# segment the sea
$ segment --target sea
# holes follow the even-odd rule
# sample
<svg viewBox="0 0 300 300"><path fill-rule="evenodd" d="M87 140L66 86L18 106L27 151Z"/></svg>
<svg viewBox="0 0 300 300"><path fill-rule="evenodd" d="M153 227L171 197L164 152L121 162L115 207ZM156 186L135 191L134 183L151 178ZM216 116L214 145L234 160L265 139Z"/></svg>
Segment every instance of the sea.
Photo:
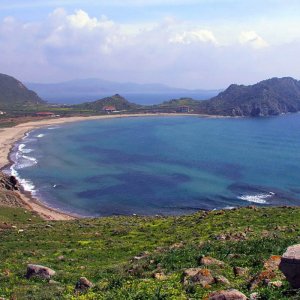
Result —
<svg viewBox="0 0 300 300"><path fill-rule="evenodd" d="M85 121L41 128L30 132L14 146L11 156L13 163L8 171L19 178L25 190L29 191L48 206L78 215L88 217L122 215L178 215L194 213L199 210L228 209L250 205L265 206L293 206L300 205L300 114L288 114L275 117L255 118L206 118L195 116L173 116L135 117Z"/></svg>

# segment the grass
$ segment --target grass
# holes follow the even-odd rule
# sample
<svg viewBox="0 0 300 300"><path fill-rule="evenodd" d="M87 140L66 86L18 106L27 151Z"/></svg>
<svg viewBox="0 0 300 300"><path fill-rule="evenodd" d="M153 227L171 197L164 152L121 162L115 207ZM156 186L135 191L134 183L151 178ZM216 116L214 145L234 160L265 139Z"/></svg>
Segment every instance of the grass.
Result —
<svg viewBox="0 0 300 300"><path fill-rule="evenodd" d="M0 208L0 296L11 299L203 299L212 291L228 288L216 283L206 289L198 285L182 285L182 274L184 269L199 266L199 257L203 255L214 257L225 262L225 267L211 267L211 272L215 275L223 275L231 282L230 287L236 288L249 296L250 292L247 287L250 278L262 270L264 261L272 255L281 255L288 246L300 242L300 208L265 208L255 209L245 208L228 211L213 211L208 213L200 212L190 216L172 217L139 217L135 216L103 218L56 222L45 222L35 215L22 209ZM282 288L273 288L261 285L254 291L260 294L261 299L300 299L300 295L290 289L288 282L283 280ZM53 279L58 283L52 284L37 278L26 280L25 276L27 263L37 263L53 268L57 273ZM83 294L76 294L73 289L80 276L85 276L96 285ZM247 278L235 277L233 273L234 265L250 269ZM161 280L153 278L154 272L163 272L166 276ZM220 236L227 236L227 240L219 240ZM134 256L144 257L139 259Z"/></svg>

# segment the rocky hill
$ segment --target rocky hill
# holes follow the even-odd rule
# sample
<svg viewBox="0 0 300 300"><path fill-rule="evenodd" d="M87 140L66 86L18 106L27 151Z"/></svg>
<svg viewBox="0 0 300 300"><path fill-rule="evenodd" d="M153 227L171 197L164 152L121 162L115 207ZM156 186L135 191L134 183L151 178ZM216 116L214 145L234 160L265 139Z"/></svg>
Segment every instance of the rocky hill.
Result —
<svg viewBox="0 0 300 300"><path fill-rule="evenodd" d="M4 74L0 74L0 108L12 107L21 106L30 106L43 104L44 102L35 92L30 90L24 85L19 81L13 77Z"/></svg>
<svg viewBox="0 0 300 300"><path fill-rule="evenodd" d="M300 111L300 82L290 77L286 77L282 78L274 78L262 81L256 84L248 86L232 84L224 91L217 96L207 101L202 101L199 105L198 110L202 113L217 115L234 116L262 116L277 115L282 113L295 112Z"/></svg>
<svg viewBox="0 0 300 300"><path fill-rule="evenodd" d="M126 111L136 109L140 106L139 105L132 103L131 103L123 97L118 94L115 95L110 97L106 97L92 102L88 102L72 106L75 108L86 109L97 111L103 111L104 108L108 106L113 106L117 111L121 111L126 110Z"/></svg>
<svg viewBox="0 0 300 300"><path fill-rule="evenodd" d="M19 194L15 191L19 191L19 185L15 177L13 176L9 176L1 172L0 173L0 208L1 206L10 207L23 207L24 205L21 199Z"/></svg>

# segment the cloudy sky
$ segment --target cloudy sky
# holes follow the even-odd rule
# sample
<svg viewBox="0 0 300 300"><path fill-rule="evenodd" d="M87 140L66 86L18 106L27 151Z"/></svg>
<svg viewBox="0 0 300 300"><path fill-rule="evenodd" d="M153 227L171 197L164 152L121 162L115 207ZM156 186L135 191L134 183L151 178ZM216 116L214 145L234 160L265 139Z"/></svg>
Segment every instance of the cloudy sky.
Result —
<svg viewBox="0 0 300 300"><path fill-rule="evenodd" d="M0 73L6 73L26 82L54 82L82 78L99 78L123 82L153 83L158 82L178 87L214 89L227 87L230 83L249 84L271 77L291 76L300 79L300 0L133 0L51 0L0 0Z"/></svg>

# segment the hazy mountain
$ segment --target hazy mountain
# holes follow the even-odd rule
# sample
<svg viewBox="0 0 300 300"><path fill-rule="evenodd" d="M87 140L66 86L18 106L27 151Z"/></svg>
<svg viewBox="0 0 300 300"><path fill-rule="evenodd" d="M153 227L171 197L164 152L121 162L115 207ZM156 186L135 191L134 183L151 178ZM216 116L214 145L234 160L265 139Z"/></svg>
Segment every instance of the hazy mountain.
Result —
<svg viewBox="0 0 300 300"><path fill-rule="evenodd" d="M174 98L186 97L186 96L198 99L208 99L218 94L219 90L192 90L169 87L169 86L161 84L148 84L126 83L121 83L103 80L101 79L81 79L64 82L48 84L34 83L27 83L27 86L34 90L44 99L50 102L70 104L80 103L107 96L118 93L123 95L131 101L141 104L156 104Z"/></svg>
<svg viewBox="0 0 300 300"><path fill-rule="evenodd" d="M276 115L289 112L296 112L300 110L300 82L290 77L286 77L282 78L274 78L262 81L256 84L247 86L232 84L224 91L217 96L207 101L204 101L199 104L199 111L203 113L218 115L239 116L261 116Z"/></svg>
<svg viewBox="0 0 300 300"><path fill-rule="evenodd" d="M0 107L4 108L14 106L26 106L42 104L44 103L42 99L34 92L30 90L18 80L13 77L4 74L0 74Z"/></svg>

